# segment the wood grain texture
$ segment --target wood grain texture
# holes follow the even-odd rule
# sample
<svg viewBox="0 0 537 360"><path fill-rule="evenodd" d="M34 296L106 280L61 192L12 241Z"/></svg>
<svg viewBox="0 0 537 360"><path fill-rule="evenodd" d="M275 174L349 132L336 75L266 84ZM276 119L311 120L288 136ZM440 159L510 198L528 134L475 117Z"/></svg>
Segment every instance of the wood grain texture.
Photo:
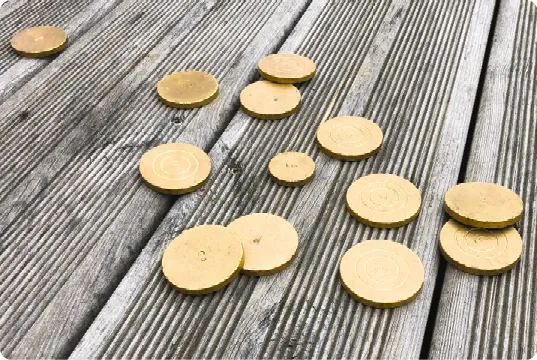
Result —
<svg viewBox="0 0 537 360"><path fill-rule="evenodd" d="M318 73L310 82L300 87L304 102L299 112L277 123L253 120L239 111L210 151L215 173L203 192L179 198L73 353L70 357L241 358L373 357L395 358L418 357L434 286L438 257L435 240L443 222L442 197L445 190L457 181L494 7L491 1L460 2L412 1L337 3L314 1L279 51L303 54L318 63ZM159 264L163 248L177 234L193 225L207 223L226 224L238 216L256 211L272 212L290 219L300 234L298 256L288 269L273 276L260 278L241 276L222 291L204 297L185 296L174 290L163 278ZM340 286L337 270L341 256L353 244L369 238L393 239L412 248L424 262L427 276L423 291L416 301L400 309L382 310L366 307L353 300ZM344 207L344 191L356 177L375 172L393 173L406 177L421 189L424 201L422 213L416 221L401 229L385 230L367 228L352 218ZM337 115L361 115L378 122L387 137L379 154L366 161L345 163L327 157L315 146L314 135L320 122ZM290 150L306 152L316 160L317 172L312 182L303 188L284 188L273 183L266 171L267 162L277 153Z"/></svg>
<svg viewBox="0 0 537 360"><path fill-rule="evenodd" d="M233 2L224 3L189 1L171 1L155 6L153 1L131 1L120 4L54 61L4 102L0 123L4 155L0 208L2 240L0 256L1 260L0 350L10 358L31 357L66 357L171 206L173 197L156 194L141 183L137 168L139 158L146 149L160 143L175 141L189 142L208 150L238 107L238 92L256 76L253 65L263 56L275 50L279 39L284 39L307 5L307 1ZM210 106L197 110L178 110L167 107L158 101L154 89L156 83L165 74L182 68L197 68L210 72L220 81L222 93Z"/></svg>
<svg viewBox="0 0 537 360"><path fill-rule="evenodd" d="M518 265L507 274L491 277L479 277L464 273L448 266L442 291L431 348L431 358L480 358L513 359L531 358L537 354L537 224L535 220L537 207L537 116L535 110L537 102L536 64L537 60L537 6L526 0L501 1L482 95L466 173L465 181L486 181L505 185L519 194L525 203L524 215L518 226L524 244L522 256Z"/></svg>
<svg viewBox="0 0 537 360"><path fill-rule="evenodd" d="M99 21L103 16L116 7L121 0L102 0L86 1L45 1L38 3L31 1L15 5L10 3L3 6L12 5L11 12L0 7L0 19L4 18L0 27L0 104L51 62L59 56L53 56L42 59L23 58L12 51L10 44L11 37L18 31L27 27L38 25L50 25L59 26L68 33L68 46L72 46L77 40L83 34Z"/></svg>

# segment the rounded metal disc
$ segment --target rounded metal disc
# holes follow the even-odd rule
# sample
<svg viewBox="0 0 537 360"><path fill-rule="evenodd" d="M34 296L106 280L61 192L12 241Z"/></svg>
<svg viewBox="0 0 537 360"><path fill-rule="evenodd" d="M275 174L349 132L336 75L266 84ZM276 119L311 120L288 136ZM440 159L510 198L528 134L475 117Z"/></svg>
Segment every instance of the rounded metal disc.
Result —
<svg viewBox="0 0 537 360"><path fill-rule="evenodd" d="M238 218L230 223L227 228L238 235L242 242L245 255L245 261L243 267L243 272L253 275L269 275L280 271L287 267L293 259L298 247L298 234L292 224L281 217L272 214L264 213L255 213Z"/></svg>
<svg viewBox="0 0 537 360"><path fill-rule="evenodd" d="M290 84L276 84L265 80L261 80L249 85L243 89L240 95L240 101L244 112L253 117L266 120L275 120L287 117L294 113L298 108L300 104L300 93L297 88Z"/></svg>
<svg viewBox="0 0 537 360"><path fill-rule="evenodd" d="M203 225L185 231L173 240L165 250L162 259L162 268L166 279L182 292L189 294L207 294L215 291L227 285L239 272L244 261L244 254L240 239L231 231L220 225Z"/></svg>
<svg viewBox="0 0 537 360"><path fill-rule="evenodd" d="M506 272L515 266L522 253L522 240L516 229L512 227L508 227L501 229L488 229L468 227L453 220L449 220L443 227L440 234L440 249L445 258L454 266L463 271L478 275L494 275Z"/></svg>
<svg viewBox="0 0 537 360"><path fill-rule="evenodd" d="M314 75L316 70L316 66L314 62L308 58L297 54L272 54L261 59L258 64L258 69L262 77L273 82L290 84L303 82L311 79Z"/></svg>
<svg viewBox="0 0 537 360"><path fill-rule="evenodd" d="M286 186L300 186L309 182L313 177L315 169L315 163L307 154L296 152L283 152L272 158L268 166L269 172L276 183Z"/></svg>
<svg viewBox="0 0 537 360"><path fill-rule="evenodd" d="M43 57L58 53L66 47L68 40L67 33L61 28L53 26L39 26L24 29L15 34L11 40L11 45L14 51L23 56L30 57Z"/></svg>
<svg viewBox="0 0 537 360"><path fill-rule="evenodd" d="M371 121L361 117L347 116L332 118L321 124L317 132L317 140L320 147L326 154L332 157L343 160L358 160L367 158L379 151L383 140L383 135L382 131L378 125Z"/></svg>
<svg viewBox="0 0 537 360"><path fill-rule="evenodd" d="M418 256L406 246L389 240L367 240L352 247L344 255L340 264L340 277L344 288L357 300L367 305L382 308L393 308L411 302L419 293L423 285L425 277L424 267Z"/></svg>
<svg viewBox="0 0 537 360"><path fill-rule="evenodd" d="M421 195L418 189L409 181L401 177L390 174L373 174L358 179L347 189L346 200L347 206L351 214L364 224L374 227L387 228L392 228L402 226L408 223L418 216L421 206Z"/></svg>
<svg viewBox="0 0 537 360"><path fill-rule="evenodd" d="M447 213L452 217L462 223L470 226L482 228L502 228L516 223L520 218L522 214L524 205L522 199L515 193L507 188L497 184L480 182L471 182L458 184L447 191L444 201L444 207Z"/></svg>
<svg viewBox="0 0 537 360"><path fill-rule="evenodd" d="M205 72L191 70L187 71L175 72L164 77L157 85L157 92L161 100L166 104L172 107L181 108L191 108L200 107L209 103L217 97L218 93L218 82L213 76Z"/></svg>
<svg viewBox="0 0 537 360"><path fill-rule="evenodd" d="M189 144L175 143L160 145L147 151L141 158L139 166L140 173L144 181L153 189L160 192L177 195L191 192L203 186L208 179L211 169L211 162L209 156L202 150L195 146Z"/></svg>

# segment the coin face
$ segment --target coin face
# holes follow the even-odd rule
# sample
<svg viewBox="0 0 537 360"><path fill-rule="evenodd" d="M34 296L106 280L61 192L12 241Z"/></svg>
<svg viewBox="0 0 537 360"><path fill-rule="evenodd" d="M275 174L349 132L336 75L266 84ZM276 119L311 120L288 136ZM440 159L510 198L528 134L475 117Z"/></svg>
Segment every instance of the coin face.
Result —
<svg viewBox="0 0 537 360"><path fill-rule="evenodd" d="M286 186L298 186L303 185L310 181L313 176L315 169L315 163L309 156L303 153L295 152L285 152L277 155L270 161L268 168L270 174L278 184Z"/></svg>
<svg viewBox="0 0 537 360"><path fill-rule="evenodd" d="M292 224L281 217L272 214L264 213L254 213L239 218L230 223L227 228L238 235L242 242L245 254L245 261L243 267L243 271L248 274L260 276L273 274L282 270L287 267L294 257L298 247L298 234Z"/></svg>
<svg viewBox="0 0 537 360"><path fill-rule="evenodd" d="M496 184L479 182L471 182L456 185L447 191L444 201L444 207L447 213L452 217L462 223L470 226L482 228L502 228L516 223L521 217L523 210L523 201L516 193L505 187Z"/></svg>
<svg viewBox="0 0 537 360"><path fill-rule="evenodd" d="M154 190L168 194L184 194L196 190L204 185L208 179L211 169L211 164L210 159L204 151L190 144L174 143L160 145L147 151L141 158L139 167L142 178Z"/></svg>
<svg viewBox="0 0 537 360"><path fill-rule="evenodd" d="M162 260L163 273L169 282L182 292L189 294L208 294L225 286L238 274L244 261L244 254L240 239L234 233L222 226L216 225L203 225L185 231L171 242L164 252Z"/></svg>
<svg viewBox="0 0 537 360"><path fill-rule="evenodd" d="M440 249L445 258L454 266L463 271L478 275L494 275L503 273L513 268L519 259L522 253L522 240L516 229L512 227L508 227L500 229L488 229L468 227L453 220L449 220L442 229L440 235Z"/></svg>
<svg viewBox="0 0 537 360"><path fill-rule="evenodd" d="M317 67L313 61L306 57L295 54L273 54L262 58L258 64L258 69L262 77L273 82L290 84L302 82L309 80L314 76Z"/></svg>
<svg viewBox="0 0 537 360"><path fill-rule="evenodd" d="M361 117L345 116L331 119L321 124L317 132L317 140L320 147L323 152L332 157L343 160L357 160L364 159L378 152L381 146L383 139L383 134L378 125L371 121Z"/></svg>
<svg viewBox="0 0 537 360"><path fill-rule="evenodd" d="M357 300L367 305L382 308L393 308L411 302L419 293L423 285L425 277L424 267L418 256L406 246L389 240L368 240L354 246L345 253L340 264L340 277L344 288Z"/></svg>
<svg viewBox="0 0 537 360"><path fill-rule="evenodd" d="M218 82L213 76L205 72L190 70L188 71L175 72L164 77L157 85L157 92L160 99L166 104L172 107L181 108L191 108L200 107L209 103L217 97L218 93Z"/></svg>
<svg viewBox="0 0 537 360"><path fill-rule="evenodd" d="M270 120L282 119L291 115L298 109L300 102L300 93L297 88L289 84L276 84L265 80L261 80L247 86L240 94L240 101L244 112L251 116L259 119Z"/></svg>
<svg viewBox="0 0 537 360"><path fill-rule="evenodd" d="M418 189L409 181L401 177L390 174L373 174L357 179L349 188L346 195L347 206L351 214L364 224L374 227L387 228L392 228L402 226L410 222L418 215L421 208L421 195Z"/></svg>
<svg viewBox="0 0 537 360"><path fill-rule="evenodd" d="M61 28L53 26L39 26L23 29L14 35L11 41L11 45L14 51L23 56L30 57L43 57L58 53L67 46L67 33Z"/></svg>

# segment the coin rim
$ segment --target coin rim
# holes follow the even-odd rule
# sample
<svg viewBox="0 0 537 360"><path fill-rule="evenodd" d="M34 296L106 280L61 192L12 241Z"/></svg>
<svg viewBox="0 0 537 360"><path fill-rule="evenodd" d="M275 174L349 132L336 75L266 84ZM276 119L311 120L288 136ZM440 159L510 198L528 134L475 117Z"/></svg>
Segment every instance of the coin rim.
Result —
<svg viewBox="0 0 537 360"><path fill-rule="evenodd" d="M212 162L208 154L202 149L192 144L184 143L168 143L164 144L161 144L151 148L144 152L140 158L138 167L139 173L141 177L144 182L149 188L153 190L164 194L173 195L181 195L193 192L199 189L205 185L208 181L212 173ZM195 147L204 153L207 158L209 162L209 172L206 178L199 183L192 186L192 187L180 189L168 189L162 188L150 182L146 177L143 172L141 167L142 159L148 152L159 147L170 144L189 145Z"/></svg>
<svg viewBox="0 0 537 360"><path fill-rule="evenodd" d="M242 100L242 93L249 87L260 82L264 82L271 83L266 80L260 80L246 86L241 92L239 98L242 110L251 117L262 120L280 120L290 116L296 112L300 107L302 98L299 90L292 84L277 84L280 85L287 85L291 86L295 89L299 96L297 104L291 109L283 113L277 114L261 114L247 108L244 104Z"/></svg>
<svg viewBox="0 0 537 360"><path fill-rule="evenodd" d="M300 83L308 81L312 79L316 73L317 67L314 61L307 57L297 54L270 54L259 60L258 65L258 70L261 76L266 79L273 82L283 84L291 84ZM285 78L278 77L270 74L262 70L260 65L262 60L268 57L275 55L294 55L308 60L314 65L314 69L312 73L306 75L301 77Z"/></svg>
<svg viewBox="0 0 537 360"><path fill-rule="evenodd" d="M499 229L508 227L512 226L518 222L522 216L524 212L524 203L521 197L516 193L512 190L504 186L498 184L486 182L466 182L454 185L445 192L443 206L445 210L448 215L456 220L461 223L472 227L490 229ZM449 206L447 200L448 193L453 189L462 184L484 184L495 185L507 190L516 196L521 201L522 207L521 213L513 218L501 221L483 221L462 216Z"/></svg>
<svg viewBox="0 0 537 360"><path fill-rule="evenodd" d="M391 240L381 239L369 239L354 245L346 251L343 255L340 260L339 272L341 282L343 287L350 296L356 300L368 306L385 309L390 308L396 308L407 304L413 301L420 293L423 287L425 282L426 276L425 268L422 261L416 253L406 245ZM364 243L369 241L385 241L399 245L403 247L412 253L417 259L423 270L423 277L420 285L418 289L409 297L403 300L396 302L385 302L377 301L361 296L355 292L345 283L342 272L342 262L343 258L350 250L356 246Z"/></svg>
<svg viewBox="0 0 537 360"><path fill-rule="evenodd" d="M379 152L382 146L384 139L384 134L380 126L371 120L367 119L363 117L355 116L338 116L331 118L320 124L317 130L316 135L316 140L319 147L325 154L331 157L339 160L350 161L364 160L374 155ZM377 127L380 132L381 138L380 142L377 147L369 152L363 153L359 155L349 155L339 154L334 152L322 144L322 143L319 139L319 133L322 127L326 125L330 121L338 118L342 118L345 117L351 117L365 120L372 123L373 125Z"/></svg>
<svg viewBox="0 0 537 360"><path fill-rule="evenodd" d="M364 224L371 227L378 228L396 228L404 226L411 222L416 218L417 218L421 211L423 203L421 193L419 189L410 181L400 176L393 174L370 174L359 178L352 182L347 189L345 198L346 202L346 206L351 215ZM420 203L418 208L416 212L409 217L402 220L388 223L383 223L372 220L364 217L355 212L351 207L349 203L348 196L349 191L352 185L356 182L371 175L392 175L404 180L411 184L417 191L420 197Z"/></svg>
<svg viewBox="0 0 537 360"><path fill-rule="evenodd" d="M44 25L42 26L38 26L30 27L22 29L13 35L10 41L11 49L16 53L22 56L30 58L40 58L45 57L56 54L60 52L66 48L68 44L68 36L67 32L63 29L59 27L50 25ZM58 46L48 50L43 51L31 52L27 52L16 48L13 43L13 38L22 32L28 29L35 28L39 28L42 27L52 27L61 30L65 35L65 40Z"/></svg>
<svg viewBox="0 0 537 360"><path fill-rule="evenodd" d="M207 72L195 70L184 70L182 71L177 71L166 75L161 79L159 81L156 86L156 91L159 98L163 103L171 107L185 109L198 108L208 104L214 100L218 96L219 92L219 84L216 78L211 74ZM216 84L216 88L212 94L208 97L198 101L190 102L186 103L174 102L163 97L159 90L159 86L162 81L168 77L177 74L186 73L189 72L193 72L208 75L214 80Z"/></svg>
<svg viewBox="0 0 537 360"><path fill-rule="evenodd" d="M228 229L224 226L219 225L215 225L205 224L207 225L202 225L191 228L184 231L170 241L162 254L161 259L161 270L164 276L169 283L175 288L181 292L188 295L204 295L212 293L217 291L221 289L227 285L233 280L237 277L241 270L245 260L244 251L241 241L237 234ZM223 281L211 287L195 290L180 287L171 280L166 274L164 270L163 261L165 252L173 241L182 235L186 232L202 227L209 227L216 227L223 228L231 233L239 241L241 252L241 258L237 267L229 277Z"/></svg>
<svg viewBox="0 0 537 360"><path fill-rule="evenodd" d="M520 240L521 246L521 251L517 258L512 263L498 269L486 270L488 269L480 269L472 265L463 263L462 261L458 261L446 251L442 239L442 233L449 230L447 226L452 221L457 224L459 223L456 220L450 219L443 226L440 232L439 239L438 243L440 251L445 259L454 267L464 272L474 275L479 275L490 276L499 275L507 272L514 268L520 260L522 256L523 250L523 241L521 236L517 229L513 227L507 227L502 229L507 230L511 229L515 231L518 236ZM462 223L458 224L469 228L473 228ZM479 229L484 229L482 228L476 228Z"/></svg>
<svg viewBox="0 0 537 360"><path fill-rule="evenodd" d="M293 151L286 151L277 154L270 160L267 167L269 173L271 177L278 185L291 187L295 187L302 186L308 183L313 179L315 172L316 168L314 160L310 156L305 153ZM311 173L307 177L302 180L298 181L286 181L277 177L271 170L270 166L273 160L277 157L283 154L287 154L288 153L292 153L304 155L310 160L312 161L313 165L313 169Z"/></svg>
<svg viewBox="0 0 537 360"><path fill-rule="evenodd" d="M248 217L252 215L269 215L280 218L286 222L292 227L296 234L297 238L297 245L295 250L290 259L275 268L263 270L253 270L244 268L244 263L241 267L241 270L244 274L252 276L266 276L275 274L287 268L295 258L298 252L298 249L300 245L300 238L298 232L292 223L287 220L281 216L269 213L252 213L250 214L244 215L237 218L231 222L226 226L229 230L233 232L229 227L232 223L242 218ZM242 240L240 236L236 234L239 239L242 245ZM243 246L243 252L244 250L244 244Z"/></svg>

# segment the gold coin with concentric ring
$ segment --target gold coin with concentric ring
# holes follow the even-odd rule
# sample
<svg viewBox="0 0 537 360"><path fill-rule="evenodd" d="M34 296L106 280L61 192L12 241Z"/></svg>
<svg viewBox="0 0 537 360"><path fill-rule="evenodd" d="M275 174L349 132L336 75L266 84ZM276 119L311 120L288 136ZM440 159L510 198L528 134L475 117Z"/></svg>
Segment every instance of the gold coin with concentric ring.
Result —
<svg viewBox="0 0 537 360"><path fill-rule="evenodd" d="M290 84L278 84L263 80L261 80L249 85L243 89L240 95L240 99L241 105L245 113L255 118L266 120L275 120L282 119L289 116L295 112L299 108L301 98L299 90L294 86Z"/></svg>
<svg viewBox="0 0 537 360"><path fill-rule="evenodd" d="M262 77L270 81L289 84L298 83L310 80L314 76L316 69L315 63L307 57L295 54L271 54L261 59L258 64L258 69Z"/></svg>
<svg viewBox="0 0 537 360"><path fill-rule="evenodd" d="M337 159L346 160L360 160L369 157L378 152L382 144L383 138L383 133L379 126L372 121L366 119L361 117L347 116L343 116L330 119L320 125L317 134L317 140L321 150L328 155Z"/></svg>
<svg viewBox="0 0 537 360"><path fill-rule="evenodd" d="M347 208L353 216L363 223L369 226L383 228L393 228L405 225L417 217L421 208L421 195L418 189L409 181L396 175L390 174L374 174L358 178L347 190L346 198Z"/></svg>
<svg viewBox="0 0 537 360"><path fill-rule="evenodd" d="M283 218L279 216L267 213L253 213L239 218L230 223L227 228L238 235L241 240L245 254L245 260L242 271L248 274L260 276L273 274L286 268L295 256L299 243L298 238L298 234L292 224Z"/></svg>
<svg viewBox="0 0 537 360"><path fill-rule="evenodd" d="M67 33L61 28L53 26L39 26L23 29L14 35L11 40L11 45L14 51L23 56L36 58L43 57L55 54L64 49L67 45L68 40Z"/></svg>
<svg viewBox="0 0 537 360"><path fill-rule="evenodd" d="M524 205L522 199L515 193L511 190L503 186L491 183L477 182L472 182L468 183L461 183L449 189L446 193L444 201L444 208L449 215L458 221L464 224L475 227L484 228L501 228L515 224L520 218L522 214Z"/></svg>
<svg viewBox="0 0 537 360"><path fill-rule="evenodd" d="M203 186L208 179L211 169L211 162L209 157L204 151L197 147L189 144L177 143L159 145L151 149L144 154L140 161L139 168L142 179L153 189L162 193L178 195L188 193L196 190Z"/></svg>
<svg viewBox="0 0 537 360"><path fill-rule="evenodd" d="M193 108L200 107L209 103L217 97L218 93L218 82L213 76L205 72L192 70L175 72L164 77L157 85L157 93L162 102L169 106L179 108Z"/></svg>
<svg viewBox="0 0 537 360"><path fill-rule="evenodd" d="M309 182L313 177L315 169L315 162L306 154L298 152L283 152L272 158L268 166L269 172L276 183L285 186L300 186Z"/></svg>
<svg viewBox="0 0 537 360"><path fill-rule="evenodd" d="M460 270L477 275L494 275L503 273L513 268L520 258L523 245L521 237L515 228L509 227L498 229L488 229L468 227L453 220L449 220L443 227L440 234L440 249L447 261Z"/></svg>
<svg viewBox="0 0 537 360"><path fill-rule="evenodd" d="M203 225L185 231L173 240L164 251L162 259L162 269L166 279L182 292L189 294L207 294L220 289L233 280L238 274L244 262L244 253L241 242L237 235L220 225Z"/></svg>
<svg viewBox="0 0 537 360"><path fill-rule="evenodd" d="M419 294L425 279L425 271L422 262L414 252L404 245L388 240L367 240L352 247L342 257L340 265L340 277L344 288L355 299L367 305L380 308L392 308L409 303Z"/></svg>

